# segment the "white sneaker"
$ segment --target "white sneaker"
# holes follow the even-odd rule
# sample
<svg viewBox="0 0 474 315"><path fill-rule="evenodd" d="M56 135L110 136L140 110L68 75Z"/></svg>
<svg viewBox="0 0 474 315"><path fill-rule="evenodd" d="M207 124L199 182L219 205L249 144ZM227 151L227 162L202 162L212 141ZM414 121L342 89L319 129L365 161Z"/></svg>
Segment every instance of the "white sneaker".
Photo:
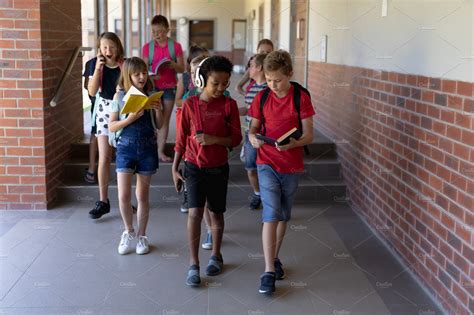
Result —
<svg viewBox="0 0 474 315"><path fill-rule="evenodd" d="M122 255L127 254L130 252L131 246L131 242L134 238L135 237L134 232L129 233L128 231L124 231L122 234L120 243L118 247L118 253Z"/></svg>
<svg viewBox="0 0 474 315"><path fill-rule="evenodd" d="M147 254L149 251L149 245L148 240L146 236L140 236L139 235L138 240L136 247L136 254L142 255L143 254Z"/></svg>

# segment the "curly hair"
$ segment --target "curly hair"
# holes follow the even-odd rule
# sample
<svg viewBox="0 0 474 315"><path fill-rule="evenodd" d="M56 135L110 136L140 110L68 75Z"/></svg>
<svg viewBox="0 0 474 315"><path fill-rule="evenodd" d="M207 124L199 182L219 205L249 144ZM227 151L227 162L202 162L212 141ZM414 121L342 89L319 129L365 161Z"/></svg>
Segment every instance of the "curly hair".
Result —
<svg viewBox="0 0 474 315"><path fill-rule="evenodd" d="M230 76L233 68L233 65L231 61L227 58L223 56L213 56L204 60L202 64L199 69L199 73L203 76L205 84L207 84L207 79L209 76L211 72L223 72L228 73Z"/></svg>

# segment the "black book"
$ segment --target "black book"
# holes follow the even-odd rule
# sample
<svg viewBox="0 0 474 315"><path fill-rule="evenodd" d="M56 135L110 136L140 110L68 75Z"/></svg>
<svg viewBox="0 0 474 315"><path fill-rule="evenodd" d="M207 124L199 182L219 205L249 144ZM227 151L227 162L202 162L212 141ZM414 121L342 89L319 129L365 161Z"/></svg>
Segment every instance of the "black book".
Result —
<svg viewBox="0 0 474 315"><path fill-rule="evenodd" d="M256 134L256 138L263 141L268 144L273 145L278 144L279 146L288 144L290 142L290 138L299 139L302 135L301 131L297 128L293 128L287 132L277 139L275 139L265 136L258 134Z"/></svg>

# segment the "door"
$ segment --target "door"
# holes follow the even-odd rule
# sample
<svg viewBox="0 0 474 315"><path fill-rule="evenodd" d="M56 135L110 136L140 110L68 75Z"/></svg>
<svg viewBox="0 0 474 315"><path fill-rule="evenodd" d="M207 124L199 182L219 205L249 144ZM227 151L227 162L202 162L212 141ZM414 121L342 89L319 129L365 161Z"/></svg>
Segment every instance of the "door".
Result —
<svg viewBox="0 0 474 315"><path fill-rule="evenodd" d="M291 52L293 60L293 72L294 70L293 80L303 85L306 85L307 59L307 34L308 2L307 0L292 0L291 7L291 33L290 40Z"/></svg>
<svg viewBox="0 0 474 315"><path fill-rule="evenodd" d="M244 65L244 59L246 44L246 32L247 24L246 20L234 19L232 22L232 63L235 65Z"/></svg>

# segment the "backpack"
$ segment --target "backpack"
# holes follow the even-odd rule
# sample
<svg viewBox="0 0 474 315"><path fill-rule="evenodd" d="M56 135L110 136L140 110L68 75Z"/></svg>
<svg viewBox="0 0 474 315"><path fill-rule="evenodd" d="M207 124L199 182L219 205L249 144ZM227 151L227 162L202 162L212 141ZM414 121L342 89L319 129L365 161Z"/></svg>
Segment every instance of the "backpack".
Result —
<svg viewBox="0 0 474 315"><path fill-rule="evenodd" d="M311 96L308 90L298 83L293 81L289 81L294 88L293 102L298 116L299 125L298 129L303 133L303 129L300 111L301 96L301 92L305 93L311 100ZM270 93L270 88L263 89L263 93L260 99L260 106L261 120L260 118L262 128L261 135L265 135L266 131L265 126L265 119L263 113L263 109L264 105L267 100ZM308 155L309 151L308 147L305 144L304 149L305 154Z"/></svg>
<svg viewBox="0 0 474 315"><path fill-rule="evenodd" d="M152 40L149 42L148 59L148 64L151 72L153 72L152 65L155 49L155 42L156 41ZM168 46L169 54L173 61L176 62L177 62L174 46L174 41L172 38L168 38Z"/></svg>
<svg viewBox="0 0 474 315"><path fill-rule="evenodd" d="M117 144L121 134L123 132L123 128L113 132L112 133L109 129L108 139L109 145L115 148L117 147ZM112 102L116 102L118 103L119 115L119 120L123 120L127 118L128 114L123 115L119 113L122 109L125 103L124 104L123 97L125 96L125 92L121 90L119 93L119 100L115 100ZM151 120L153 128L157 130L155 117L154 113L154 110L149 110Z"/></svg>

